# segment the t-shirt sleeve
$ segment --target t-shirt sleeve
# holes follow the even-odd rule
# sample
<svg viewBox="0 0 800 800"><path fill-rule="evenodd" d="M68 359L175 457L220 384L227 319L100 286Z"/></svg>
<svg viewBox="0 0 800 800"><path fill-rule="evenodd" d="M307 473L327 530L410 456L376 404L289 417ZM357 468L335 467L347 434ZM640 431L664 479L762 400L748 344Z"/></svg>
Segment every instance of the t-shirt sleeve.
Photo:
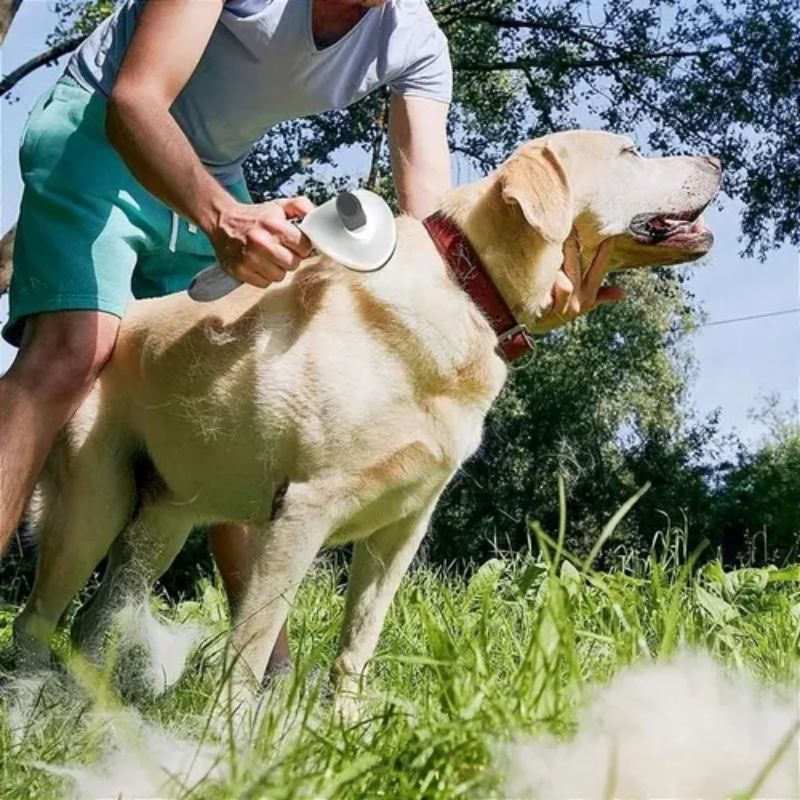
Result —
<svg viewBox="0 0 800 800"><path fill-rule="evenodd" d="M436 27L423 43L413 42L407 65L397 77L390 81L389 85L392 92L399 95L426 98L448 103L452 101L452 68L447 40L443 33Z"/></svg>

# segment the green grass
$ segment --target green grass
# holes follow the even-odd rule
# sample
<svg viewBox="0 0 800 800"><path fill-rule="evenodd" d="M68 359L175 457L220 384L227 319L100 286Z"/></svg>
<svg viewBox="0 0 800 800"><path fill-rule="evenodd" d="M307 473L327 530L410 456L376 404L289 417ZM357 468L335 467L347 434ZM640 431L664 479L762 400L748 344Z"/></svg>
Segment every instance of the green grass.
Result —
<svg viewBox="0 0 800 800"><path fill-rule="evenodd" d="M217 798L381 797L412 798L501 797L502 777L493 767L495 746L518 733L570 736L581 700L591 686L606 682L626 664L665 658L686 646L706 650L721 663L743 666L766 682L788 683L798 679L798 632L800 628L800 570L745 570L725 574L717 562L695 569L680 556L681 542L666 543L662 557L639 560L622 554L613 570L598 573L563 555L558 545L544 538L541 556L520 555L489 561L468 577L424 567L416 568L404 583L391 612L372 666L363 720L346 724L334 715L324 680L335 652L343 601L343 575L329 562L320 563L302 589L290 624L297 670L267 697L267 707L247 737L234 732L226 714L220 642L227 626L221 594L211 583L199 583L197 600L161 610L178 619L203 619L218 638L195 656L183 680L161 698L135 700L136 710L153 724L192 739L218 744L228 777L220 784L207 779L165 792L168 797ZM94 675L83 701L59 701L36 717L41 722L18 742L9 732L9 719L0 719L0 795L4 798L63 798L66 784L35 764L92 763L108 738L108 722L88 712L99 707L114 712L121 704L105 677ZM0 643L8 640L12 608L0 618Z"/></svg>

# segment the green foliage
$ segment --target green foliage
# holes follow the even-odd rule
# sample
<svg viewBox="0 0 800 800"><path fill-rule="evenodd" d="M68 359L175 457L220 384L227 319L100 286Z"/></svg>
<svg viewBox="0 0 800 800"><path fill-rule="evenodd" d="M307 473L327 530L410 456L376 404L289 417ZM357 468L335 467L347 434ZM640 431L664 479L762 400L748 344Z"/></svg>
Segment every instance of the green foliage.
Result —
<svg viewBox="0 0 800 800"><path fill-rule="evenodd" d="M110 15L114 8L114 0L54 0L53 9L59 18L57 25L47 40L48 45L52 46L80 35L90 34L104 18Z"/></svg>
<svg viewBox="0 0 800 800"><path fill-rule="evenodd" d="M526 545L528 518L540 519L546 528L554 528L558 513L556 482L558 475L565 477L571 510L568 544L578 552L586 552L602 526L603 508L616 507L648 481L654 485L651 494L617 533L617 541L631 540L639 527L648 532L642 542L645 547L661 524L658 508L679 519L685 512L694 518L704 512L707 493L697 456L713 438L713 428L685 430L681 409L692 361L682 344L691 320L691 311L683 305L681 282L674 271L629 274L622 280L629 298L617 306L603 308L539 342L529 364L513 372L511 381L488 418L483 447L457 477L437 512L430 554L446 560L466 556L483 559L497 546L515 549Z"/></svg>
<svg viewBox="0 0 800 800"><path fill-rule="evenodd" d="M786 561L797 558L797 548L800 541L800 426L797 422L779 421L770 439L759 449L753 452L741 451L736 464L729 470L719 494L712 523L721 533L730 558L734 556Z"/></svg>
<svg viewBox="0 0 800 800"><path fill-rule="evenodd" d="M496 746L519 734L571 736L580 704L597 684L605 683L627 664L667 659L682 648L702 648L721 663L747 667L763 680L790 682L799 679L800 579L797 570L747 569L726 573L716 561L697 571L679 555L686 543L669 540L660 558L623 553L613 557L611 573L587 568L544 537L542 555L520 554L488 561L468 577L424 567L415 570L401 588L380 641L360 721L347 723L334 715L323 677L335 652L343 605L341 572L329 562L320 564L303 586L289 628L297 661L295 675L273 689L256 724L235 736L224 689L219 639L226 627L219 590L206 582L197 585L196 599L171 608L160 602L159 611L177 619L206 622L211 638L177 687L160 698L139 697L136 708L147 721L199 742L220 746L229 777L219 784L207 779L194 786L173 786L170 798L218 798L241 797L412 798L503 797L502 776L497 769ZM0 711L0 784L7 800L63 798L68 781L43 770L40 764L95 763L114 726L131 721L105 677L84 678L85 691L57 689L54 703L41 702L12 737L5 712ZM0 614L0 644L8 639L10 612ZM105 709L100 722L90 711Z"/></svg>

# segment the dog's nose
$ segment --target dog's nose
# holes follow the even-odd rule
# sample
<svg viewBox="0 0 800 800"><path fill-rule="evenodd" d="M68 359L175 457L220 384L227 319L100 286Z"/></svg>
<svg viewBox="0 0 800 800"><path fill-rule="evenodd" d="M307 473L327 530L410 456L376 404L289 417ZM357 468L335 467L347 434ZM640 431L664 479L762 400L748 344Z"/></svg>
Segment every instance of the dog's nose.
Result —
<svg viewBox="0 0 800 800"><path fill-rule="evenodd" d="M707 155L701 157L701 160L706 164L710 166L714 171L718 172L722 172L722 163L720 159L716 157Z"/></svg>

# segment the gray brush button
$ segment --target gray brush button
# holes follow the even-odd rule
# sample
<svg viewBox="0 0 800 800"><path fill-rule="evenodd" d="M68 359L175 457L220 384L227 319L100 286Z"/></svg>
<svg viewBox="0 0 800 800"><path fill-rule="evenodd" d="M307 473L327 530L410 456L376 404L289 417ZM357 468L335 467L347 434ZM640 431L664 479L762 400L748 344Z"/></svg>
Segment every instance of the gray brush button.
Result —
<svg viewBox="0 0 800 800"><path fill-rule="evenodd" d="M355 231L365 226L367 221L365 212L360 201L356 195L350 192L345 191L340 193L336 199L336 207L337 213L345 228L350 231Z"/></svg>

